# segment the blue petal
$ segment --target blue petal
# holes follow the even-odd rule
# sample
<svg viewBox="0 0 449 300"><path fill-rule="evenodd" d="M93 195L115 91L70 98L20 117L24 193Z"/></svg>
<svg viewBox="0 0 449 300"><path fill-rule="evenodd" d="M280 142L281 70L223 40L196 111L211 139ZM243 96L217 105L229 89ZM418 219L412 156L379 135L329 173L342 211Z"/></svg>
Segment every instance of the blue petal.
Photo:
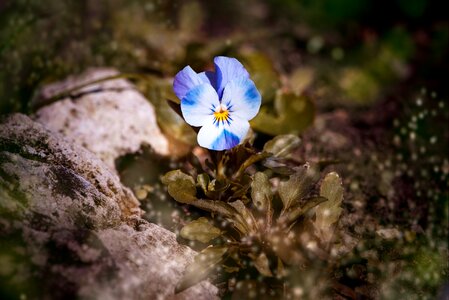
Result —
<svg viewBox="0 0 449 300"><path fill-rule="evenodd" d="M232 115L246 120L250 120L256 116L260 108L261 104L261 96L256 87L254 83L249 79L244 78L240 78L231 81L228 83L223 93L223 96L221 101L228 109Z"/></svg>
<svg viewBox="0 0 449 300"><path fill-rule="evenodd" d="M246 136L249 129L249 125L248 121L235 117L231 117L232 121L228 122L224 122L214 123L212 117L210 122L206 123L200 130L197 137L199 145L209 149L218 151L230 149L238 145Z"/></svg>
<svg viewBox="0 0 449 300"><path fill-rule="evenodd" d="M183 116L187 123L193 126L202 126L208 122L212 117L215 110L220 104L217 93L213 87L208 83L203 83L191 89L182 99L181 102L181 109Z"/></svg>
<svg viewBox="0 0 449 300"><path fill-rule="evenodd" d="M214 58L215 69L216 79L216 85L215 87L217 91L220 98L221 98L224 89L228 83L232 80L240 78L249 78L249 74L241 63L237 59L223 56L219 56Z"/></svg>
<svg viewBox="0 0 449 300"><path fill-rule="evenodd" d="M225 129L221 132L221 133L216 139L213 143L211 149L214 150L225 150L230 149L236 146L240 143L240 138L232 133Z"/></svg>
<svg viewBox="0 0 449 300"><path fill-rule="evenodd" d="M204 72L198 73L198 74L203 82L205 83L209 83L210 84L216 89L216 79L215 72L211 71L206 71Z"/></svg>
<svg viewBox="0 0 449 300"><path fill-rule="evenodd" d="M190 66L187 66L179 72L178 72L174 79L173 86L175 93L179 99L183 99L186 94L192 89L200 84L204 83L202 79Z"/></svg>

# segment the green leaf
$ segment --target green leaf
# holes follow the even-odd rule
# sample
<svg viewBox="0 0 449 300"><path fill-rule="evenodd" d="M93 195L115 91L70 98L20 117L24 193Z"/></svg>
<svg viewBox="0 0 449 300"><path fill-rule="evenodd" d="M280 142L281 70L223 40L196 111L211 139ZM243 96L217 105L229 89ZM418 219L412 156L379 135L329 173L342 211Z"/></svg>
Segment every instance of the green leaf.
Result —
<svg viewBox="0 0 449 300"><path fill-rule="evenodd" d="M236 215L237 211L233 207L226 203L222 201L210 200L197 200L189 204L194 206L210 212L213 213L221 215L225 217L232 217Z"/></svg>
<svg viewBox="0 0 449 300"><path fill-rule="evenodd" d="M293 93L278 92L276 96L273 109L263 106L256 117L251 122L251 127L256 130L270 135L291 134L298 134L302 132L313 123L315 112L315 107L312 101L305 95L297 95Z"/></svg>
<svg viewBox="0 0 449 300"><path fill-rule="evenodd" d="M381 90L380 83L376 79L369 71L362 68L348 67L339 72L337 80L340 88L344 93L347 98L354 104L359 105L369 105L373 103L379 95Z"/></svg>
<svg viewBox="0 0 449 300"><path fill-rule="evenodd" d="M269 265L269 261L265 253L263 251L261 254L256 257L257 256L250 255L250 256L253 260L254 265L259 272L263 275L267 277L272 277L273 275L270 269Z"/></svg>
<svg viewBox="0 0 449 300"><path fill-rule="evenodd" d="M334 231L333 224L337 222L342 211L341 205L343 198L343 189L341 180L338 174L333 171L325 176L320 188L320 195L328 199L329 200L317 206L315 211L316 217L314 223L315 230L319 238L324 242L329 242L331 239Z"/></svg>
<svg viewBox="0 0 449 300"><path fill-rule="evenodd" d="M292 150L298 147L300 143L300 140L298 136L292 134L283 135L277 136L271 140L265 143L263 150L266 152L270 153L274 156L283 158L288 157Z"/></svg>
<svg viewBox="0 0 449 300"><path fill-rule="evenodd" d="M300 95L311 85L315 77L315 70L311 68L304 67L300 67L293 71L291 75L290 76L288 84L289 84L290 88L295 94Z"/></svg>
<svg viewBox="0 0 449 300"><path fill-rule="evenodd" d="M265 215L265 220L264 224L265 228L270 228L272 223L273 210L272 205L273 193L271 189L271 184L268 178L265 174L261 172L257 172L254 176L253 181L251 185L251 195L252 201L254 205L261 213Z"/></svg>
<svg viewBox="0 0 449 300"><path fill-rule="evenodd" d="M202 173L197 176L197 184L203 191L206 194L208 190L208 186L210 181L209 175L206 173Z"/></svg>
<svg viewBox="0 0 449 300"><path fill-rule="evenodd" d="M194 180L191 176L186 174L179 170L174 170L165 174L161 179L163 184L167 185L168 193L177 201L181 203L187 204L191 204L193 202L197 200L196 195L196 188Z"/></svg>
<svg viewBox="0 0 449 300"><path fill-rule="evenodd" d="M208 277L208 276L219 263L223 261L223 256L228 252L228 247L224 246L211 246L206 248L198 254L195 258L193 263L187 267L183 277L177 285L175 291L177 293L181 292L186 289L200 282Z"/></svg>
<svg viewBox="0 0 449 300"><path fill-rule="evenodd" d="M221 230L209 223L208 219L204 217L200 217L200 218L191 222L186 225L181 229L180 234L183 238L191 240L195 240L199 241L203 243L207 243L217 237L221 235Z"/></svg>
<svg viewBox="0 0 449 300"><path fill-rule="evenodd" d="M208 184L207 189L206 196L211 199L215 199L220 198L220 195L224 192L230 187L230 183L226 181L228 180L212 179Z"/></svg>
<svg viewBox="0 0 449 300"><path fill-rule="evenodd" d="M245 203L249 201L244 201L247 197L247 193L250 187L251 187L252 179L248 174L244 174L239 181L238 184L234 184L231 189L232 195L230 199L235 200L242 199Z"/></svg>
<svg viewBox="0 0 449 300"><path fill-rule="evenodd" d="M277 262L276 277L280 279L281 278L285 276L286 274L286 272L282 261L278 256Z"/></svg>
<svg viewBox="0 0 449 300"><path fill-rule="evenodd" d="M300 217L305 214L313 208L322 203L328 200L326 198L319 196L318 197L314 197L307 199L306 203L304 204L292 206L288 212L287 217L287 222L291 223L292 222L293 222Z"/></svg>
<svg viewBox="0 0 449 300"><path fill-rule="evenodd" d="M249 234L255 234L258 232L257 223L253 215L250 211L241 200L237 200L235 201L230 203L229 206L230 205L239 213L232 218L232 219L239 223L235 225L242 225L242 227L246 230L242 233Z"/></svg>
<svg viewBox="0 0 449 300"><path fill-rule="evenodd" d="M267 176L262 172L257 172L254 176L253 181L251 185L251 195L253 204L261 211L267 211L271 209L271 202L273 197L273 193L271 189L271 184Z"/></svg>
<svg viewBox="0 0 449 300"><path fill-rule="evenodd" d="M223 270L228 273L232 273L237 272L241 269L239 267L233 266L222 265Z"/></svg>
<svg viewBox="0 0 449 300"><path fill-rule="evenodd" d="M284 159L273 157L269 157L262 162L263 166L278 174L285 175L291 175L295 173L294 167L288 166L285 161Z"/></svg>
<svg viewBox="0 0 449 300"><path fill-rule="evenodd" d="M223 180L221 180L213 179L213 180L209 182L207 189L211 192L222 192L226 190L229 186L229 183Z"/></svg>
<svg viewBox="0 0 449 300"><path fill-rule="evenodd" d="M265 152L260 152L262 153L257 153L252 155L245 160L240 166L238 170L234 175L233 177L234 179L238 179L243 175L245 170L252 165L260 161L265 159L270 156L272 156L270 154Z"/></svg>
<svg viewBox="0 0 449 300"><path fill-rule="evenodd" d="M317 167L314 165L312 166L308 163L299 168L299 170L294 174L290 176L289 180L280 182L278 190L279 195L283 203L283 212L289 210L291 206L296 204L296 202L307 195L311 190L316 182L318 181L320 174Z"/></svg>

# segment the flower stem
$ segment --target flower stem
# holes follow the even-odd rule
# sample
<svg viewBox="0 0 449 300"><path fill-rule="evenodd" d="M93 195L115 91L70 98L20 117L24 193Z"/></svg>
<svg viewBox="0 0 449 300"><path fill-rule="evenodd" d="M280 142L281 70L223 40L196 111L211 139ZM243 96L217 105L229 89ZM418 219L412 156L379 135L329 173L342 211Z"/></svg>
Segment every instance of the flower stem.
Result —
<svg viewBox="0 0 449 300"><path fill-rule="evenodd" d="M234 173L233 179L236 180L240 178L243 174L246 169L253 164L262 160L270 156L271 156L271 154L266 152L261 152L263 153L258 153L251 156L246 160L243 163L235 174Z"/></svg>

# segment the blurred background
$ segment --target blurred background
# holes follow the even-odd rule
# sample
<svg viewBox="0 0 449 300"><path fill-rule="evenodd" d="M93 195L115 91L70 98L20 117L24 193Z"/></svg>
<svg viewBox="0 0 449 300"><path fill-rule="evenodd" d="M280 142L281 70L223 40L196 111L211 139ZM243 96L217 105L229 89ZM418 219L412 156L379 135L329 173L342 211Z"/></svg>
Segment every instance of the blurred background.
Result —
<svg viewBox="0 0 449 300"><path fill-rule="evenodd" d="M172 76L182 66L189 64L196 68L203 67L215 53L241 56L249 50L268 57L278 72L290 73L299 67L329 89L333 88L341 91L324 100L325 104L370 105L377 100L398 94L404 87L420 89L438 90L440 97L447 91L441 86L447 67L448 30L444 4L440 1L414 0L410 1L336 0L302 1L287 0L283 1L122 1L118 0L98 1L49 1L18 0L0 2L1 22L0 48L1 62L1 112L26 111L27 103L38 85L96 66L114 66L125 72L141 72Z"/></svg>
<svg viewBox="0 0 449 300"><path fill-rule="evenodd" d="M31 114L35 111L31 101L40 87L93 67L113 67L126 74L144 74L150 80L136 81L138 88L155 106L160 127L173 143L186 149L195 144L196 136L168 106L165 99L174 97L171 90L172 77L187 64L197 71L212 68L212 58L217 55L236 56L248 69L263 97L263 108L251 126L262 140L283 133L301 134L303 145L297 154L301 159L330 158L346 162L336 167L342 176L347 193L341 225L359 241L331 275L341 284L333 287L334 299L435 299L448 278L448 214L449 142L448 62L449 24L444 2L420 0L295 0L165 1L121 0L2 0L0 4L0 114L19 112ZM145 153L138 158L125 158L118 163L123 182L135 190L142 184L156 185L160 174L169 169L169 161L151 162L151 154ZM307 272L309 281L300 276L292 279L304 288L304 297L314 299L313 289L324 270L317 268ZM147 219L173 229L169 216L147 213ZM155 210L150 196L141 203ZM180 149L179 158L187 153ZM281 96L288 92L292 98Z"/></svg>

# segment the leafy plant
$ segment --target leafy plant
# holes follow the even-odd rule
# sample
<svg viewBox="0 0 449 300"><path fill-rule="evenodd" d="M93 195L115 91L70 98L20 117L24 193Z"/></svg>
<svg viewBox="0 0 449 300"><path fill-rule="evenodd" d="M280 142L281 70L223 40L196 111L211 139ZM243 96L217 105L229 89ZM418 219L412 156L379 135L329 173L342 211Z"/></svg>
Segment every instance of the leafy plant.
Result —
<svg viewBox="0 0 449 300"><path fill-rule="evenodd" d="M210 151L210 158L202 165L197 162L192 162L196 167L187 172L180 170L170 171L162 177L162 182L167 186L168 192L177 202L190 205L210 213L210 218L201 217L185 225L180 232L181 237L194 241L199 241L207 245L197 256L194 262L187 269L177 288L179 292L205 279L218 268L223 281L232 275L251 274L258 274L267 280L267 285L274 295L290 293L282 284L287 274L286 268L296 268L312 259L328 259L330 246L334 241L335 225L341 213L341 206L343 191L341 180L335 172L326 174L317 188L324 164L316 163L300 163L290 158L290 153L301 143L296 135L282 135L266 143L262 151L256 151L249 141L225 152Z"/></svg>

